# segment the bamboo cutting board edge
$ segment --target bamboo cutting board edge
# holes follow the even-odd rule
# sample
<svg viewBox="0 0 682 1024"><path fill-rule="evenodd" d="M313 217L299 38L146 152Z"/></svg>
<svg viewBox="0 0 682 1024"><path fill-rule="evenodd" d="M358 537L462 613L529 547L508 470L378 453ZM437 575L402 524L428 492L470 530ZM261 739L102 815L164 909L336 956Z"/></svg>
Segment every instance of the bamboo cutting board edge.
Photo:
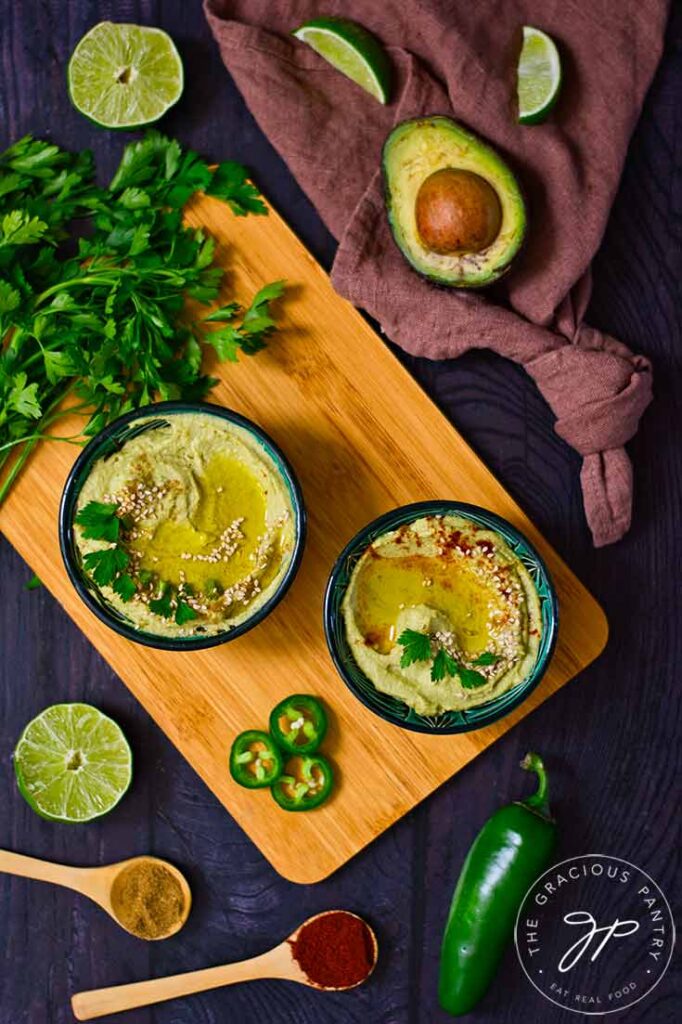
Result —
<svg viewBox="0 0 682 1024"><path fill-rule="evenodd" d="M435 405L355 309L332 290L328 277L274 210L268 218L237 220L218 201L202 199L187 210L190 223L205 226L226 245L228 273L238 293L248 282L249 293L271 278L286 276L297 286L293 301L281 307L286 324L280 341L255 361L226 369L214 399L255 418L283 446L303 480L311 522L305 561L289 595L263 625L238 640L207 653L169 655L128 643L101 624L82 604L66 578L58 553L55 510L72 453L64 445L42 446L0 515L0 525L10 540L283 877L303 884L327 877L598 656L607 641L605 614ZM428 497L442 497L418 459L420 432L435 461L446 459L444 495L488 505L519 526L540 549L555 580L561 605L559 640L549 673L528 700L507 718L484 730L450 737L425 737L384 723L355 700L335 672L322 638L321 589L335 556L358 527L389 507ZM336 714L330 733L331 755L341 766L344 782L328 806L310 815L284 815L263 802L270 795L236 792L228 777L226 747L237 728L262 723L262 712L286 694L302 688L321 693ZM367 756L371 785L365 788L364 816L349 796L356 759ZM289 618L309 629L311 657L304 659L284 643ZM401 394L400 420L412 434L398 447L385 423L396 418L394 398L381 393L380 381ZM356 503L341 511L329 506L329 481L356 491ZM273 648L284 673L296 674L296 684L275 682L270 675ZM254 700L234 711L236 675ZM399 773L408 757L423 775L415 784ZM389 764L372 767L371 749L385 749L390 743ZM317 478L315 457L320 449L326 465ZM206 684L193 689L193 667ZM243 250L232 248L232 235L242 236ZM302 421L300 401L308 402L308 418ZM358 379L358 359L364 359L365 373ZM312 445L304 432L313 420Z"/></svg>

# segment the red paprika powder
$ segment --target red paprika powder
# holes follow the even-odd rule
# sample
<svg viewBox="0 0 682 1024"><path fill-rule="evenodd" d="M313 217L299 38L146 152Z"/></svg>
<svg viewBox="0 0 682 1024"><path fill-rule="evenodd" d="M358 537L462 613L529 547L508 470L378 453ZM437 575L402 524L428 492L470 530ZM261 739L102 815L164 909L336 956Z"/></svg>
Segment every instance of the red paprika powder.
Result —
<svg viewBox="0 0 682 1024"><path fill-rule="evenodd" d="M308 978L313 984L329 988L346 988L358 984L370 974L375 965L376 951L372 932L363 920L346 911L331 911L314 918L301 928L296 939L291 943L293 956Z"/></svg>

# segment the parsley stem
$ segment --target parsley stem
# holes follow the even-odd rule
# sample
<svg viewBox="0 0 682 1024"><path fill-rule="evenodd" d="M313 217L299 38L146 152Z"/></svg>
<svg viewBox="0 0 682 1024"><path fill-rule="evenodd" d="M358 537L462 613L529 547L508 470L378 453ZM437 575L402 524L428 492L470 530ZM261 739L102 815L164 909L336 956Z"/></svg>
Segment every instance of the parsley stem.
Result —
<svg viewBox="0 0 682 1024"><path fill-rule="evenodd" d="M36 298L35 307L39 306L48 298L68 288L84 286L100 286L112 287L117 284L122 275L132 276L139 281L141 274L139 269L116 266L114 267L103 267L100 272L92 273L59 282L45 290ZM184 283L183 275L176 270L165 270L161 268L156 268L146 275L151 283L156 278L169 278L177 281L180 288Z"/></svg>
<svg viewBox="0 0 682 1024"><path fill-rule="evenodd" d="M18 439L25 442L24 447L20 452L0 487L0 504L1 506L14 483L40 439L41 438L31 434L31 439L24 438ZM55 414L56 409L72 390L75 382L71 381L68 386L59 392L47 408L41 418L37 423L37 427L48 424L56 419L59 414ZM4 465L10 452L4 452L0 461L0 469Z"/></svg>
<svg viewBox="0 0 682 1024"><path fill-rule="evenodd" d="M0 452L4 452L29 441L34 440L45 440L63 442L82 447L84 443L81 433L68 436L61 436L53 435L41 432L38 432L6 443L0 446Z"/></svg>
<svg viewBox="0 0 682 1024"><path fill-rule="evenodd" d="M21 471L32 452L38 442L37 440L26 442L25 446L12 466L0 489L0 506L2 504L17 477Z"/></svg>

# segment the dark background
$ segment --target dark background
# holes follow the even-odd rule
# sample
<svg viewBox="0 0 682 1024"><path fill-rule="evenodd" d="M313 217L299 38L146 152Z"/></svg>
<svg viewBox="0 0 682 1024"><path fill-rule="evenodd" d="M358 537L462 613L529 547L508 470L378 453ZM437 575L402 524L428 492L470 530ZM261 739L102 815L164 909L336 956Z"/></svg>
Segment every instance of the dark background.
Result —
<svg viewBox="0 0 682 1024"><path fill-rule="evenodd" d="M186 868L197 900L190 922L180 935L164 943L146 944L124 934L94 906L66 891L0 875L0 1024L61 1024L72 1020L68 997L76 990L160 975L254 955L284 937L308 914L337 905L364 913L378 929L383 958L372 982L351 995L327 996L278 981L243 985L128 1014L126 1024L353 1024L435 1024L446 1019L435 1000L439 942L453 886L470 841L491 811L523 791L524 779L515 766L527 748L539 749L547 758L561 837L557 859L595 851L633 860L673 896L679 835L677 770L681 641L682 477L679 288L680 275L682 24L679 8L669 27L666 51L630 149L622 185L594 271L595 289L588 319L654 360L655 400L630 448L636 468L635 524L625 541L597 552L592 548L582 513L578 456L553 434L550 411L521 369L489 354L475 354L451 363L408 360L411 370L601 602L611 622L611 640L602 658L329 880L312 887L297 887L277 875L47 592L22 589L32 573L3 539L0 543L0 846L69 863L100 864L149 850ZM186 65L186 94L161 127L210 157L240 159L316 256L328 267L336 245L251 117L219 59L198 0L71 0L0 0L0 147L29 131L72 148L93 147L101 168L110 173L128 136L95 129L69 105L64 82L65 62L78 39L93 23L106 18L160 25L174 36ZM46 705L63 700L88 700L115 716L130 737L136 760L136 781L122 805L106 820L82 828L51 824L36 817L15 790L10 755L23 725ZM493 988L471 1019L482 1024L561 1024L578 1019L541 998L527 982L511 949ZM682 1002L672 967L655 992L625 1014L628 1024L669 1024L682 1018Z"/></svg>

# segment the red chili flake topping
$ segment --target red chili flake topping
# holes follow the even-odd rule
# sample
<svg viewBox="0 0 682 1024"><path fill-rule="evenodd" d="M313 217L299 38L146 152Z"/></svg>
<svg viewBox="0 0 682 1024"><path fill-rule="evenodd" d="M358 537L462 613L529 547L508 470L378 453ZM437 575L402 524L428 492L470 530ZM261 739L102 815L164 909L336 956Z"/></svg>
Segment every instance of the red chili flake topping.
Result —
<svg viewBox="0 0 682 1024"><path fill-rule="evenodd" d="M491 554L495 552L495 546L493 542L487 539L483 539L476 542L476 546L480 549L487 554Z"/></svg>
<svg viewBox="0 0 682 1024"><path fill-rule="evenodd" d="M343 988L357 984L368 976L375 964L375 950L370 929L362 920L344 911L332 911L313 919L302 927L295 941L291 943L294 958L312 983L327 988Z"/></svg>
<svg viewBox="0 0 682 1024"><path fill-rule="evenodd" d="M442 529L439 534L438 539L439 545L444 555L456 551L460 551L463 555L468 555L472 550L471 546L458 529L446 530Z"/></svg>

